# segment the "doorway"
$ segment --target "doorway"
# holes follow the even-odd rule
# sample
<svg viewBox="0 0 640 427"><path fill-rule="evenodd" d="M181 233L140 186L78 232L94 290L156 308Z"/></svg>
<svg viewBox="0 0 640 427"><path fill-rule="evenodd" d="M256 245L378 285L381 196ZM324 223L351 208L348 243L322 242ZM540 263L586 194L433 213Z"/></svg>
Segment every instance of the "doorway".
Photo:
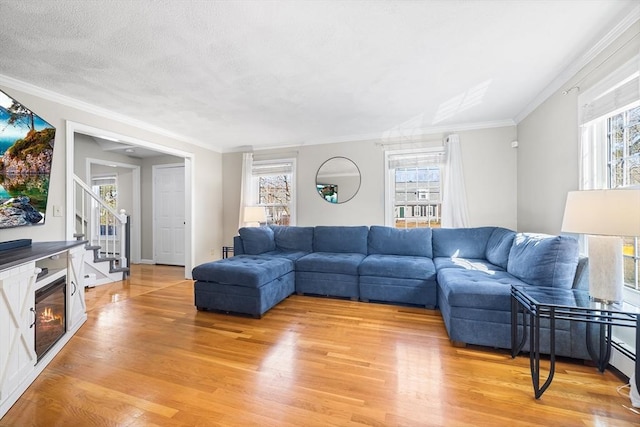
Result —
<svg viewBox="0 0 640 427"><path fill-rule="evenodd" d="M183 223L183 244L181 248L184 255L184 277L190 279L193 266L192 249L193 240L192 219L192 210L191 206L192 194L191 180L193 155L190 153L109 131L78 123L66 121L66 133L67 151L66 212L74 212L74 151L76 134L104 139L133 147L137 147L184 159L183 167L184 171L183 176L183 200L181 204L184 208ZM68 239L73 239L75 227L73 215L66 215L66 234ZM151 260L141 260L141 262L154 262ZM143 215L145 210L143 202ZM141 199L145 198L143 193ZM141 228L145 228L143 223ZM149 209L153 209L150 205Z"/></svg>

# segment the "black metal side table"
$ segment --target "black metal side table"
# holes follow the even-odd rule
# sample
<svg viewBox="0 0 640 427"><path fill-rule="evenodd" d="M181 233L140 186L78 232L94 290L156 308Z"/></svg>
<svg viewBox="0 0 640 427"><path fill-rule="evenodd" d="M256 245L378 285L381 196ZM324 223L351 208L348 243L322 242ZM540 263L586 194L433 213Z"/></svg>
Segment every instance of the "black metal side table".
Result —
<svg viewBox="0 0 640 427"><path fill-rule="evenodd" d="M222 258L225 259L229 257L230 255L233 256L234 252L234 247L232 246L223 246L222 249Z"/></svg>
<svg viewBox="0 0 640 427"><path fill-rule="evenodd" d="M608 364L612 347L621 348L610 339L612 326L632 327L636 328L636 356L624 353L635 361L635 376L640 379L640 352L640 309L626 304L606 304L591 300L587 291L571 289L558 289L547 287L513 285L511 289L511 351L514 358L519 354L526 342L528 334L530 338L529 352L531 372L535 398L539 399L552 382L555 370L555 342L556 320L587 322L587 350L602 373ZM549 319L549 352L550 360L548 377L540 386L540 337L541 319ZM599 351L596 352L590 339L590 326L599 326ZM519 317L521 313L522 336L519 336ZM640 393L640 382L637 387Z"/></svg>

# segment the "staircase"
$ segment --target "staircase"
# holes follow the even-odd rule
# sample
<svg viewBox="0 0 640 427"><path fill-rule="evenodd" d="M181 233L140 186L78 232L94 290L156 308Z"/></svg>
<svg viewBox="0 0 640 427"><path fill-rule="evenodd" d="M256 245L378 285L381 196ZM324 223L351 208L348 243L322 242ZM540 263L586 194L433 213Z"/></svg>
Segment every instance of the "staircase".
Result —
<svg viewBox="0 0 640 427"><path fill-rule="evenodd" d="M93 258L85 259L85 283L87 287L93 287L127 279L130 271L128 266L129 252L129 218L124 210L117 212L103 201L98 194L94 193L91 188L74 174L74 184L75 216L76 232L73 236L78 240L87 240L86 249L93 252Z"/></svg>

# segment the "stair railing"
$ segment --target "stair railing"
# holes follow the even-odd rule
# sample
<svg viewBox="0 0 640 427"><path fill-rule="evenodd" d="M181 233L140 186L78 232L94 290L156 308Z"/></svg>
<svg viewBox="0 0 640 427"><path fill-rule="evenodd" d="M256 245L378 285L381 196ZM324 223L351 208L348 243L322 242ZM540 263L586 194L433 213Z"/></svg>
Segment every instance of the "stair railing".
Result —
<svg viewBox="0 0 640 427"><path fill-rule="evenodd" d="M119 267L128 267L127 248L129 237L127 233L128 216L124 209L117 212L100 198L84 181L74 174L74 195L76 218L76 234L83 234L91 246L101 246L100 253L106 257L118 259ZM92 209L96 206L104 212L104 224L92 217Z"/></svg>

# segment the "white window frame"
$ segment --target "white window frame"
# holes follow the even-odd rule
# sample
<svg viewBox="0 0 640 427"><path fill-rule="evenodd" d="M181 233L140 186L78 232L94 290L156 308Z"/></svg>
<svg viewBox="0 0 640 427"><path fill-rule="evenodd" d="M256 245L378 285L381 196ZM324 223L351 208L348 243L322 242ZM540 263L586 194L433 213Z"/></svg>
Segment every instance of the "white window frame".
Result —
<svg viewBox="0 0 640 427"><path fill-rule="evenodd" d="M101 198L99 187L102 185L95 183L98 181L112 181L116 190L115 205L114 210L117 209L118 203L118 174L102 174L98 175L94 175L91 179L92 191ZM100 229L100 215L102 208L95 200L91 199L93 218L93 224L94 236L108 237L109 236L117 236L117 229L114 225L114 234L108 234L108 228L109 224L106 224L105 233L102 233Z"/></svg>
<svg viewBox="0 0 640 427"><path fill-rule="evenodd" d="M261 204L259 198L260 198L259 189L259 174L255 174L254 170L261 167L270 166L276 167L279 165L284 165L289 164L291 177L290 184L290 200L288 205L289 215L289 225L296 225L296 211L297 187L296 183L297 179L296 166L296 158L278 158L280 159L256 160L253 161L252 180L251 184L253 188L253 192L255 199L253 204L260 206L276 206L273 204ZM267 224L271 223L268 217L267 219Z"/></svg>
<svg viewBox="0 0 640 427"><path fill-rule="evenodd" d="M580 190L610 188L611 182L610 175L608 133L608 119L624 111L640 106L640 54L616 70L579 96L579 123L581 127L580 158ZM624 300L632 305L640 306L640 291L624 285ZM638 186L634 185L627 188L633 188Z"/></svg>
<svg viewBox="0 0 640 427"><path fill-rule="evenodd" d="M391 158L398 155L417 155L422 154L433 155L437 155L441 157L440 166L440 192L439 205L441 211L442 201L443 179L443 169L442 162L444 162L445 152L443 147L432 147L430 148L402 149L400 150L388 150L384 153L385 203L385 225L391 227L396 227L395 216L395 211L396 207L395 200L395 168L389 166ZM421 194L416 194L416 199L420 198Z"/></svg>

